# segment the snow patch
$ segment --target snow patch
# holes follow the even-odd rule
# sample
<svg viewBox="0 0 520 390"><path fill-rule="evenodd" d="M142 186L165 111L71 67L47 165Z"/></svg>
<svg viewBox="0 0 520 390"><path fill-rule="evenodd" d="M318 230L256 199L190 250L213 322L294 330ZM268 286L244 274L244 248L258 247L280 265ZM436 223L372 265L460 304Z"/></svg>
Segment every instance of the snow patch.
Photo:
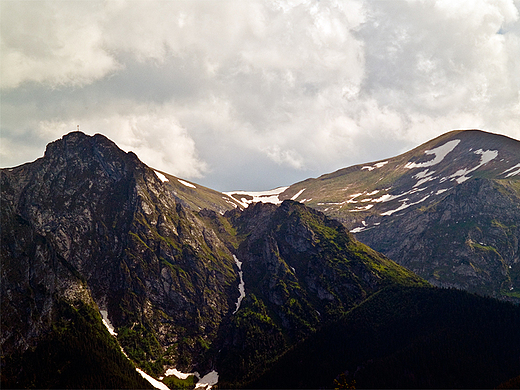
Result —
<svg viewBox="0 0 520 390"><path fill-rule="evenodd" d="M407 191L400 194L394 195L389 194L385 194L381 196L378 198L372 199L372 202L379 203L381 203L388 202L401 197L407 195L411 193L411 191Z"/></svg>
<svg viewBox="0 0 520 390"><path fill-rule="evenodd" d="M520 174L520 163L508 169L501 173L503 174L508 173L506 172L513 171L511 172L504 177L508 178L506 177L516 176L514 175Z"/></svg>
<svg viewBox="0 0 520 390"><path fill-rule="evenodd" d="M429 171L429 169L427 169L425 170L420 172L413 176L412 177L416 179L420 179L428 177L432 175L436 171Z"/></svg>
<svg viewBox="0 0 520 390"><path fill-rule="evenodd" d="M448 142L436 148L429 150L427 150L423 153L430 155L436 155L433 159L429 161L421 163L408 162L404 167L410 169L415 168L422 168L432 166L438 164L443 161L447 154L451 152L461 141L457 139Z"/></svg>
<svg viewBox="0 0 520 390"><path fill-rule="evenodd" d="M360 206L356 207L357 208L353 210L349 210L347 211L352 212L365 211L371 209L374 205L372 204L370 204L366 206Z"/></svg>
<svg viewBox="0 0 520 390"><path fill-rule="evenodd" d="M223 200L229 204L233 205L234 208L237 208L238 207L236 203L231 200L230 199L229 197L222 197ZM222 212L221 214L223 214Z"/></svg>
<svg viewBox="0 0 520 390"><path fill-rule="evenodd" d="M362 226L361 227L357 227L349 231L352 233L358 233L366 229L366 227Z"/></svg>
<svg viewBox="0 0 520 390"><path fill-rule="evenodd" d="M489 162L494 159L498 156L498 150L489 150L483 151L481 148L473 152L475 154L481 155L480 161L478 165L471 169L466 168L460 169L452 175L448 177L453 180L457 180L458 185L467 180L471 177L466 175L478 169Z"/></svg>
<svg viewBox="0 0 520 390"><path fill-rule="evenodd" d="M365 170L371 171L377 168L381 168L382 167L388 163L388 161L385 161L383 162L376 163L372 166L364 166L360 169L363 170L367 169Z"/></svg>
<svg viewBox="0 0 520 390"><path fill-rule="evenodd" d="M291 200L296 200L305 190L305 188L301 190L292 197L291 196Z"/></svg>
<svg viewBox="0 0 520 390"><path fill-rule="evenodd" d="M449 188L445 188L447 189L441 189L436 192L436 195L439 195L449 190Z"/></svg>
<svg viewBox="0 0 520 390"><path fill-rule="evenodd" d="M394 210L390 210L380 214L383 216L391 215L394 213L400 211L409 207L420 203L426 200L430 195L426 195L425 197L420 200L416 202L408 203L405 202L409 200L408 198L407 198L401 201L404 203L396 209Z"/></svg>
<svg viewBox="0 0 520 390"><path fill-rule="evenodd" d="M207 374L198 381L195 387L195 389L202 389L209 390L215 385L218 383L218 372L214 371L214 370Z"/></svg>
<svg viewBox="0 0 520 390"><path fill-rule="evenodd" d="M267 191L252 192L244 191L236 191L224 192L224 194L229 196L233 198L243 206L247 208L249 204L258 202L279 204L283 201L279 199L279 195L289 188L288 186L286 187L281 187ZM238 200L234 197L241 195L245 195L253 198L251 200L244 198Z"/></svg>
<svg viewBox="0 0 520 390"><path fill-rule="evenodd" d="M156 175L161 181L162 182L167 182L169 181L164 174L163 174L159 172L154 170L154 171Z"/></svg>
<svg viewBox="0 0 520 390"><path fill-rule="evenodd" d="M364 192L362 193L357 193L349 195L349 199L345 201L337 203L326 203L328 204L339 205L343 205L347 203L358 203L358 201L354 200L356 198L366 193Z"/></svg>
<svg viewBox="0 0 520 390"><path fill-rule="evenodd" d="M420 172L413 176L413 178L418 179L418 182L412 187L417 187L429 181L433 181L438 177L436 177L431 176L436 172L434 171L429 171L429 168L425 170Z"/></svg>
<svg viewBox="0 0 520 390"><path fill-rule="evenodd" d="M245 284L243 278L243 272L241 268L242 264L234 254L233 256L234 260L239 270L239 273L240 281L238 289L239 289L239 297L236 303L236 308L234 312L232 313L234 314L239 310L241 302L245 296Z"/></svg>
<svg viewBox="0 0 520 390"><path fill-rule="evenodd" d="M184 185L185 186L192 188L196 188L196 186L191 183L185 181L180 179L177 179L179 182L180 183Z"/></svg>
<svg viewBox="0 0 520 390"><path fill-rule="evenodd" d="M198 376L199 376L198 373L183 373L179 371L175 368L171 369L166 370L165 375L168 376L175 376L180 379L184 380L193 375Z"/></svg>
<svg viewBox="0 0 520 390"><path fill-rule="evenodd" d="M389 201L396 198L397 197L401 196L399 195L384 194L378 198L373 199L372 202L380 203Z"/></svg>
<svg viewBox="0 0 520 390"><path fill-rule="evenodd" d="M476 154L480 154L481 156L480 166L484 165L496 158L498 155L498 151L496 150L488 150L484 151L480 149L474 152Z"/></svg>
<svg viewBox="0 0 520 390"><path fill-rule="evenodd" d="M214 371L214 370L210 372L201 378L199 372L187 373L183 373L174 368L172 369L168 369L165 373L166 376L170 376L173 375L182 380L186 379L190 376L194 376L199 380L196 384L195 389L202 389L209 390L218 383L218 372ZM163 387L157 387L162 388Z"/></svg>
<svg viewBox="0 0 520 390"><path fill-rule="evenodd" d="M163 390L170 390L165 384L157 380L146 373L142 370L140 368L136 367L136 369L140 375L148 381L153 386L158 389Z"/></svg>
<svg viewBox="0 0 520 390"><path fill-rule="evenodd" d="M357 227L349 231L352 233L357 233L362 231L366 229L367 228L367 224L366 221L363 220L362 222L361 220L362 226Z"/></svg>
<svg viewBox="0 0 520 390"><path fill-rule="evenodd" d="M117 334L113 326L108 318L108 314L107 310L100 310L100 313L102 317L102 321L105 326L109 332L112 336L117 336Z"/></svg>
<svg viewBox="0 0 520 390"><path fill-rule="evenodd" d="M417 182L413 187L417 187L429 181L432 181L436 179L435 177L428 177L423 179L422 179Z"/></svg>

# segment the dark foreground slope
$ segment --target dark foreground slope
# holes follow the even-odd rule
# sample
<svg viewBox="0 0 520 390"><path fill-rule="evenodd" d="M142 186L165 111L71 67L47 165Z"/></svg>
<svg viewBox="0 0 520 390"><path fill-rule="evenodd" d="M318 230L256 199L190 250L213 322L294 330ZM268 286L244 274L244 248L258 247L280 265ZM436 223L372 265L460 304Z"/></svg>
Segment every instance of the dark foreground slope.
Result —
<svg viewBox="0 0 520 390"><path fill-rule="evenodd" d="M118 389L150 389L154 387L136 371L134 365L124 356L118 344L102 324L99 314L90 307L79 302L74 305L61 300L57 305L55 312L56 319L49 331L44 334L34 346L21 353L16 352L2 357L2 378L1 387L5 389L14 388L46 388L67 389L74 388L97 389L109 388Z"/></svg>
<svg viewBox="0 0 520 390"><path fill-rule="evenodd" d="M512 304L478 296L457 290L432 288L389 287L375 294L338 321L325 327L285 355L259 380L249 384L249 388L347 388L354 385L358 388L493 388L520 374L520 307Z"/></svg>

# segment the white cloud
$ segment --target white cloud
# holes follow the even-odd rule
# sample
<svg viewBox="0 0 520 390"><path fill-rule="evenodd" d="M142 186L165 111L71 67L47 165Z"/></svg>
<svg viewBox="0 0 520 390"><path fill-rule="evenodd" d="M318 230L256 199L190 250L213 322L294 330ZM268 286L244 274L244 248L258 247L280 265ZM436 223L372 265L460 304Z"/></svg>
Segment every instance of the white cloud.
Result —
<svg viewBox="0 0 520 390"><path fill-rule="evenodd" d="M58 85L73 85L82 86L102 77L120 68L119 64L103 47L103 32L98 25L104 16L97 2L66 2L38 1L33 2L17 1L1 1L0 5L1 25L2 69L1 88L14 88L28 81Z"/></svg>
<svg viewBox="0 0 520 390"><path fill-rule="evenodd" d="M43 151L44 144L81 124L83 130L104 133L126 149L132 149L151 166L188 178L235 177L238 182L256 170L259 189L273 187L349 165L389 157L454 128L479 128L520 138L520 40L519 3L508 0L436 1L364 1L360 0L236 1L66 1L30 2L0 1L2 24L2 142L13 147L25 141L23 156L13 156L2 145L2 165L29 159L39 142ZM261 171L276 168L278 175Z"/></svg>
<svg viewBox="0 0 520 390"><path fill-rule="evenodd" d="M381 102L391 105L408 106L410 111L424 112L433 115L443 115L453 111L480 111L483 104L495 106L505 95L512 100L519 89L518 81L510 79L514 73L507 69L511 64L517 70L519 52L514 43L519 36L497 34L502 27L513 22L518 24L518 11L511 1L482 1L467 2L440 1L412 2L373 2L372 20L362 28L361 34L365 39L367 50L368 76L365 81L367 89Z"/></svg>
<svg viewBox="0 0 520 390"><path fill-rule="evenodd" d="M285 150L281 149L279 145L274 145L264 149L265 153L274 161L280 164L287 164L291 167L298 169L303 169L303 158L295 151L291 149L287 149Z"/></svg>

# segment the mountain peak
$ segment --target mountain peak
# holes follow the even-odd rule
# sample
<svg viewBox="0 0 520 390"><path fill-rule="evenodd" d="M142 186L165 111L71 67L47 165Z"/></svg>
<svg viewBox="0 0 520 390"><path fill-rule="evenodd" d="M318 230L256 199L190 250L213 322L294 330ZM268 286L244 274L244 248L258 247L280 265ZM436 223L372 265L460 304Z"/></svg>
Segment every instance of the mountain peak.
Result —
<svg viewBox="0 0 520 390"><path fill-rule="evenodd" d="M244 204L262 200L278 203L289 200L298 201L342 222L359 240L388 256L436 285L452 286L508 299L519 299L520 267L517 244L520 234L517 222L520 218L520 141L508 137L479 130L453 130L398 156L370 163L356 165L294 184L277 193L255 193L248 197L245 191L228 194Z"/></svg>
<svg viewBox="0 0 520 390"><path fill-rule="evenodd" d="M79 163L81 161L86 162L90 160L99 162L104 168L108 168L107 164L112 166L109 170L111 175L115 173L113 165L119 160L120 165L123 161L136 163L140 162L135 153L131 152L126 153L122 150L112 141L102 134L88 135L80 131L74 131L65 135L61 138L48 144L45 150L44 158L49 159L53 161L57 160L62 162L66 161Z"/></svg>
<svg viewBox="0 0 520 390"><path fill-rule="evenodd" d="M290 199L297 200L327 213L344 222L355 221L360 225L362 220L369 216L382 217L398 213L410 207L415 208L438 202L458 185L468 180L477 178L500 179L511 178L520 175L520 142L507 137L478 130L460 130L447 133L401 155L378 162L358 165L342 169L330 174L323 175L316 179L309 179L291 186L279 195L279 199Z"/></svg>
<svg viewBox="0 0 520 390"><path fill-rule="evenodd" d="M295 184L279 195L279 199L294 199L341 221L360 240L422 276L432 283L462 288L481 293L504 297L520 297L514 290L517 261L517 249L512 249L511 238L520 236L516 221L520 220L520 142L511 138L478 130L455 130L442 135L399 156L371 163L353 166Z"/></svg>

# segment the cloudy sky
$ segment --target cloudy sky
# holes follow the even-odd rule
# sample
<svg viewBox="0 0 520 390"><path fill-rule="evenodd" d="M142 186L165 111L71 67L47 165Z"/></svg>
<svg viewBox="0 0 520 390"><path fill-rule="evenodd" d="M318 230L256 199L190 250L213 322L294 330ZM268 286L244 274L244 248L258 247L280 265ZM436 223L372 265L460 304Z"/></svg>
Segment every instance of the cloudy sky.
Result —
<svg viewBox="0 0 520 390"><path fill-rule="evenodd" d="M314 0L258 1L253 0L199 1L19 1L0 0L1 118L0 165L6 168L42 157L46 144L75 129L78 123L87 134L103 133L125 150L132 150L148 165L218 190L264 190L292 183L354 164L369 162L397 155L451 129L478 128L520 139L520 0L435 0L411 1Z"/></svg>

